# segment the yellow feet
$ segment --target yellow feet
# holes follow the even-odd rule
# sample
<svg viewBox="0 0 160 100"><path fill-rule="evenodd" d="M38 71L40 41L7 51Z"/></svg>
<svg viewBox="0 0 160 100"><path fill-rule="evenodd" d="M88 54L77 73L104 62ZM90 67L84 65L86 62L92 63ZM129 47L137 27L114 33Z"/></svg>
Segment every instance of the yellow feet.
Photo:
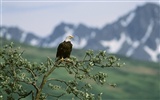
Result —
<svg viewBox="0 0 160 100"><path fill-rule="evenodd" d="M65 59L63 57L59 60L63 61Z"/></svg>

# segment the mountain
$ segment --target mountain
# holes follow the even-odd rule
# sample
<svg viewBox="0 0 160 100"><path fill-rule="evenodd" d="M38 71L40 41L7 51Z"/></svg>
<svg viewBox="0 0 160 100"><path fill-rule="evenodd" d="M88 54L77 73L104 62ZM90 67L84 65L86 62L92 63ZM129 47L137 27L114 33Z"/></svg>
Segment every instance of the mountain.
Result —
<svg viewBox="0 0 160 100"><path fill-rule="evenodd" d="M143 60L152 61L156 62L160 61L160 10L160 6L156 4L148 3L146 5L140 6L121 17L114 22L110 24L105 25L104 27L100 29L87 26L84 24L75 25L66 23L63 22L56 26L49 36L42 38L36 36L32 33L26 32L16 27L4 27L4 26L0 28L1 36L2 37L9 39L13 39L23 43L32 44L30 45L45 47L57 47L60 42L64 40L67 35L71 34L75 37L73 41L73 47L77 49L87 49L102 50L106 50L107 52L122 55L133 58Z"/></svg>
<svg viewBox="0 0 160 100"><path fill-rule="evenodd" d="M101 34L104 36L99 35L101 39L101 41L100 41L104 48L105 47L109 47L108 50L109 51L113 53L117 53L122 55L126 55L126 56L135 58L140 59L142 59L156 61L160 60L160 56L159 58L160 52L160 28L159 30L160 24L160 16L159 11L160 13L160 8L158 5L154 4L146 4L146 5L139 7L136 9L130 12L126 15L120 18L114 23L113 24L104 26L102 30L101 29Z"/></svg>
<svg viewBox="0 0 160 100"><path fill-rule="evenodd" d="M38 46L41 40L41 38L35 35L33 34L35 33L28 32L22 31L24 30L17 28L19 27L7 27L3 26L1 27L0 28L0 37L6 38L8 40L15 40L21 42L19 43L24 43L29 44L33 46Z"/></svg>

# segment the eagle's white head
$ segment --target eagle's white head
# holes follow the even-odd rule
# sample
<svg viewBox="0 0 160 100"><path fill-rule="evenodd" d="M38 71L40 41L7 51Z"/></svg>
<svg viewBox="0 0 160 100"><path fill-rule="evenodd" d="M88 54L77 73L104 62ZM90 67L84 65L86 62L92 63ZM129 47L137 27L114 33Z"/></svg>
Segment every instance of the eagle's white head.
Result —
<svg viewBox="0 0 160 100"><path fill-rule="evenodd" d="M73 40L74 36L70 35L66 37L65 42L70 41L71 41L72 38Z"/></svg>

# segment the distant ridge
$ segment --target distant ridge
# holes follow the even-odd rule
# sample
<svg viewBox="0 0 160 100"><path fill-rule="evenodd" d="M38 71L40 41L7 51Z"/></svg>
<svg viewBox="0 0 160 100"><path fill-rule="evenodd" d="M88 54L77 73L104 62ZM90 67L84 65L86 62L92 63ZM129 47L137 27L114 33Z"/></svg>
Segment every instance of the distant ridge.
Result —
<svg viewBox="0 0 160 100"><path fill-rule="evenodd" d="M129 12L125 15L121 17L116 21L111 24L105 25L102 29L94 28L89 27L84 24L80 24L76 26L72 24L66 23L63 22L56 26L53 31L48 37L42 38L39 37L30 32L26 32L21 29L17 27L8 27L4 26L0 27L1 38L2 37L11 40L11 39L24 43L35 46L46 47L57 47L58 44L69 34L71 34L75 36L75 38L73 42L73 47L79 49L84 49L105 50L108 52L118 54L137 59L156 62L160 61L160 10L160 6L155 4L149 3L146 4L142 6L139 6L135 9Z"/></svg>

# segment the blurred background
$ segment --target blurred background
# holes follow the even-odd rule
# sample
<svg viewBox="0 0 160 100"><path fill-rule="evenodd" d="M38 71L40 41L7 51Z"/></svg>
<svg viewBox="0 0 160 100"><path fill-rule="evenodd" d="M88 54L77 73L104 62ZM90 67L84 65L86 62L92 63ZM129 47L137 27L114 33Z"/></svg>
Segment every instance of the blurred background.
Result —
<svg viewBox="0 0 160 100"><path fill-rule="evenodd" d="M105 0L101 1L97 0L76 0L72 1L62 0L57 1L53 0L48 1L40 0L1 0L1 9L0 7L1 15L0 37L1 43L1 47L5 44L10 43L12 40L16 46L20 46L25 51L24 56L31 61L44 62L48 56L54 59L56 51L58 44L64 40L66 36L71 35L75 37L73 41L73 50L72 55L80 59L82 58L86 50L91 49L97 51L102 50L106 50L108 54L113 54L121 58L121 62L125 62L127 64L123 67L117 69L111 68L107 70L99 70L105 72L109 74L108 81L112 83L116 83L118 86L115 88L108 86L107 84L103 87L99 87L94 84L95 86L94 92L98 93L102 91L104 99L127 100L160 100L160 81L159 77L160 69L160 0L154 0L151 1L147 0L139 0L135 1L131 0L112 0L114 1ZM71 76L61 76L60 72L56 72L57 77L67 77L66 79Z"/></svg>

